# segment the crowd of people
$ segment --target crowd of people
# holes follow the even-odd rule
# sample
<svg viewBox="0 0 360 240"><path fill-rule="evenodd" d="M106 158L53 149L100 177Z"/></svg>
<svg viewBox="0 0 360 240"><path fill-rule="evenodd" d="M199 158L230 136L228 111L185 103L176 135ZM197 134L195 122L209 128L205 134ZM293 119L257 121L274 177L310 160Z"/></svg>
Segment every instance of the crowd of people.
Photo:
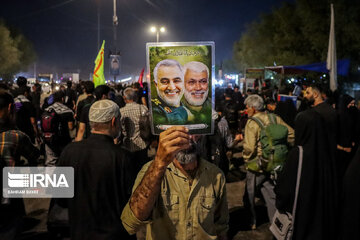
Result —
<svg viewBox="0 0 360 240"><path fill-rule="evenodd" d="M276 211L292 213L294 208L294 199L297 194L296 211L292 239L359 239L360 205L360 192L356 186L359 182L360 160L360 109L356 107L355 99L346 94L336 96L317 85L299 86L289 93L297 95L298 102L289 101L278 101L276 88L265 86L260 92L257 88L242 93L237 85L215 89L215 108L211 109L207 94L209 85L204 82L200 100L193 96L184 97L185 101L177 104L171 111L180 113L175 118L183 114L201 118L203 113L212 111L214 126L214 135L191 135L185 126L175 126L167 129L158 136L143 137L141 133L142 117L149 113L149 103L159 120L166 122L171 116L162 108L161 91L158 101L149 102L147 85L115 86L102 85L95 87L92 81L82 81L76 85L69 81L57 91L45 93L37 82L30 90L25 77L18 77L16 87L0 84L0 160L2 168L8 166L72 166L75 173L75 193L72 199L52 199L49 210L49 216L55 205L68 212L67 223L59 229L49 221L49 231L69 235L73 239L137 239L133 234L146 229L146 239L228 239L229 221L226 186L228 173L240 166L234 164L231 152L241 151L241 162L246 168L246 187L244 201L251 214L250 229L257 229L255 197L263 197L270 223ZM21 233L22 221L25 211L22 199L7 199L2 197L0 212L0 239L13 239ZM199 79L208 79L208 69L196 62L185 66L185 80L189 74L199 75ZM299 145L303 151L303 157L299 191L295 194L299 164ZM161 66L170 67L177 63L165 62L160 64L155 77L162 75ZM202 109L192 108L191 98L202 102ZM157 88L167 84L160 79ZM183 106L190 111L180 112ZM183 81L175 78L169 82ZM187 91L192 91L190 82ZM188 76L189 81L197 78Z"/></svg>

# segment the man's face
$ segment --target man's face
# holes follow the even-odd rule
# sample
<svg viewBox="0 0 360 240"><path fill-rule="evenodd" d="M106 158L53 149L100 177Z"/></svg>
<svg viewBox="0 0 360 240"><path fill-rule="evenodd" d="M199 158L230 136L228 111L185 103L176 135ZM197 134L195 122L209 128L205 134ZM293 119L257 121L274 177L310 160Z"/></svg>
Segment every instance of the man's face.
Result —
<svg viewBox="0 0 360 240"><path fill-rule="evenodd" d="M181 70L176 66L162 66L158 68L157 77L157 92L158 96L170 106L178 107L180 105L180 101L182 97L184 92L184 88L183 75Z"/></svg>
<svg viewBox="0 0 360 240"><path fill-rule="evenodd" d="M197 144L195 140L195 138L191 137L190 140L190 146L188 149L180 151L175 155L175 158L180 164L184 165L188 164L197 160L197 155L198 157L197 150Z"/></svg>
<svg viewBox="0 0 360 240"><path fill-rule="evenodd" d="M209 83L208 76L206 71L202 71L201 73L196 72L189 69L190 70L187 70L184 77L185 81L185 98L190 105L196 106L200 106L204 103L207 98L208 94Z"/></svg>
<svg viewBox="0 0 360 240"><path fill-rule="evenodd" d="M252 107L248 107L250 106L246 105L246 111L248 115L248 117L252 117L255 113L255 109Z"/></svg>
<svg viewBox="0 0 360 240"><path fill-rule="evenodd" d="M310 87L308 87L305 92L304 97L310 106L312 106L313 105L315 101L314 92L312 88Z"/></svg>

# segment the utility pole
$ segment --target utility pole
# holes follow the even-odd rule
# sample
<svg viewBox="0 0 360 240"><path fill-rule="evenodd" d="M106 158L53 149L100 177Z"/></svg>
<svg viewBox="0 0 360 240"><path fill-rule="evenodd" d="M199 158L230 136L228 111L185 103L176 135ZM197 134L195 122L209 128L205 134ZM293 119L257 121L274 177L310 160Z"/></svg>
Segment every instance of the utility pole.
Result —
<svg viewBox="0 0 360 240"><path fill-rule="evenodd" d="M97 50L100 49L100 0L95 1L97 2Z"/></svg>
<svg viewBox="0 0 360 240"><path fill-rule="evenodd" d="M111 60L110 67L110 71L111 73L114 77L114 82L116 82L116 76L119 75L120 71L120 54L118 53L117 46L117 34L118 18L116 14L116 1L118 0L113 0L113 30L114 48L114 52L110 54L110 62Z"/></svg>

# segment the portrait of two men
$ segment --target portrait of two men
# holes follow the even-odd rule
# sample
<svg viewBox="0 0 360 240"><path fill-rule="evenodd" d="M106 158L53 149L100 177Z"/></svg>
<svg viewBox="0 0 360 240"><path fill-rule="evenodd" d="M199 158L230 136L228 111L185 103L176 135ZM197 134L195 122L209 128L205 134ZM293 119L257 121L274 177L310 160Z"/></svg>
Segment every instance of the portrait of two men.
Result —
<svg viewBox="0 0 360 240"><path fill-rule="evenodd" d="M150 66L151 100L152 124L154 134L157 134L169 127L175 125L186 125L192 134L210 134L212 129L212 94L213 92L211 79L213 74L211 71L213 62L213 44L205 45L190 45L191 43L187 43L189 45L183 46L175 45L177 46L148 46L148 62Z"/></svg>

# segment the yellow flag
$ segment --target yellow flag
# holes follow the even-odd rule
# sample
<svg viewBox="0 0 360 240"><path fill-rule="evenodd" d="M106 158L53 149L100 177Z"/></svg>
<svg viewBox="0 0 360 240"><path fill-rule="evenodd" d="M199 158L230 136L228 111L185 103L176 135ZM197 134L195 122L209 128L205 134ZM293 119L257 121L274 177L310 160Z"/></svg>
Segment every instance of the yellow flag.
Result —
<svg viewBox="0 0 360 240"><path fill-rule="evenodd" d="M93 80L95 87L105 84L104 69L104 47L105 41L104 39L100 50L95 61L95 66L93 76Z"/></svg>

